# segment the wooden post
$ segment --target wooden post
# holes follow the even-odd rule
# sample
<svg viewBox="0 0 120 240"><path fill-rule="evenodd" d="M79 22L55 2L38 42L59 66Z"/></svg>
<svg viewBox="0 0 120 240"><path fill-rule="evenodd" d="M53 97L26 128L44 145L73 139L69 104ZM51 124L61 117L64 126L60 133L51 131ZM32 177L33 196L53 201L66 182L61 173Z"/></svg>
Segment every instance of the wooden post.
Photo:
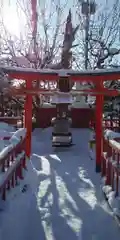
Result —
<svg viewBox="0 0 120 240"><path fill-rule="evenodd" d="M31 141L32 125L32 96L31 94L27 94L26 96L25 107L24 105L25 109L25 113L24 118L25 116L24 123L24 127L25 127L27 131L26 136L26 157L30 158L31 150ZM32 88L32 81L28 79L27 81L26 79L26 89L29 90L29 88Z"/></svg>
<svg viewBox="0 0 120 240"><path fill-rule="evenodd" d="M101 170L101 166L102 150L102 116L103 108L104 100L103 95L99 95L97 96L96 97L96 172L100 172ZM98 88L95 90L100 91L101 91L102 88L103 90L103 81L101 81L97 84L96 88Z"/></svg>

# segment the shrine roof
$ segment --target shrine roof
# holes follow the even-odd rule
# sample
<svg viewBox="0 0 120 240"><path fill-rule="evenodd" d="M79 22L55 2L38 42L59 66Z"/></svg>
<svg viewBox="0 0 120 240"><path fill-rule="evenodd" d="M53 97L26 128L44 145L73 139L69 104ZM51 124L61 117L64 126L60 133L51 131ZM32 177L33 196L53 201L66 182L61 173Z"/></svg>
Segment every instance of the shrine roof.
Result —
<svg viewBox="0 0 120 240"><path fill-rule="evenodd" d="M83 81L87 80L91 81L97 77L100 79L101 76L103 80L113 80L120 79L120 68L114 69L107 69L89 70L83 70L79 71L75 70L63 69L58 70L44 69L25 68L17 67L9 67L1 65L0 68L0 70L7 74L16 76L16 79L20 74L20 78L21 77L29 75L32 78L37 77L37 79L40 77L46 79L44 78L45 76L47 81L47 76L52 78L53 77L54 79L62 76L65 77L69 76L74 79L76 79L77 78L79 82L79 78ZM22 78L25 79L27 78Z"/></svg>

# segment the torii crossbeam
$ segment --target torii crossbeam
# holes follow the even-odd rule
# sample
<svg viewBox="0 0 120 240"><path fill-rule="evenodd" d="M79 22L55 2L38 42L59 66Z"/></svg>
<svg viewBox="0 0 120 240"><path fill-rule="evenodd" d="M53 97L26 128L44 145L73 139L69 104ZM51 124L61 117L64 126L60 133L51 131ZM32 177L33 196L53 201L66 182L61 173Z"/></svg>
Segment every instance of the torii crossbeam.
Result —
<svg viewBox="0 0 120 240"><path fill-rule="evenodd" d="M79 71L60 69L62 70L53 70L45 69L43 70L39 69L39 70L27 68L14 67L10 67L0 66L0 70L2 71L10 77L14 79L26 80L26 88L22 90L14 91L13 94L19 95L24 95L26 96L25 107L25 126L27 129L26 153L26 154L29 158L30 157L31 149L31 143L32 121L32 95L37 94L45 94L45 91L41 89L39 90L33 87L32 82L34 80L40 81L41 80L54 81L58 81L61 76L65 78L68 78L73 81L77 82L77 81L81 82L85 81L86 82L93 82L97 88L93 89L83 90L79 92L72 91L73 96L74 95L83 93L81 94L85 95L88 94L96 96L96 170L98 173L101 169L101 163L102 141L102 110L104 101L103 98L104 95L117 96L120 92L116 90L111 90L104 88L103 83L105 81L117 80L120 79L120 68L116 69L102 70L95 70ZM51 96L54 93L50 92Z"/></svg>
<svg viewBox="0 0 120 240"><path fill-rule="evenodd" d="M79 71L64 69L57 70L43 69L36 69L30 68L12 67L0 66L0 70L9 75L11 78L22 79L26 80L26 78L29 74L29 80L45 80L47 79L48 81L55 80L59 79L60 76L69 77L71 80L76 81L80 81L80 82L84 81L97 83L98 82L101 80L104 81L116 80L120 79L120 68L115 69L111 69L105 70L106 69L97 70L93 70Z"/></svg>

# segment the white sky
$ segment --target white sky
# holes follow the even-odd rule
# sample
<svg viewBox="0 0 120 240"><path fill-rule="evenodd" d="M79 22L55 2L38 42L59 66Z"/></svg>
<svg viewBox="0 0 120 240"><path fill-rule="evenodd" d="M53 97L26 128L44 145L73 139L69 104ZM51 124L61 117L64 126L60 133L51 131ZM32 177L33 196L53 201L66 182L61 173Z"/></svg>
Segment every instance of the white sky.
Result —
<svg viewBox="0 0 120 240"><path fill-rule="evenodd" d="M12 34L19 36L19 34L22 30L22 29L25 24L25 14L24 16L23 11L19 9L19 13L20 13L18 16L18 7L16 6L16 2L18 1L22 3L23 1L21 0L0 0L0 7L2 12L3 20L4 18L4 23L8 31ZM106 0L96 0L97 5L99 2L99 6L105 4ZM74 2L74 0L68 0L72 3L70 4L71 6ZM111 2L112 4L114 0L111 0ZM62 3L62 1L64 2L65 0L61 0ZM45 0L41 0L41 2L43 1ZM27 0L24 1L24 2L26 1L27 3ZM1 7L2 5L2 9Z"/></svg>
<svg viewBox="0 0 120 240"><path fill-rule="evenodd" d="M7 28L10 32L12 34L20 35L19 34L19 30L20 30L19 24L19 20L15 11L14 8L8 9L7 6L3 12L4 18L4 23Z"/></svg>
<svg viewBox="0 0 120 240"><path fill-rule="evenodd" d="M2 3L1 11L2 15L1 13L4 23L4 24L7 30L12 34L18 36L20 35L20 32L22 32L23 27L25 24L25 17L22 10L20 13L20 8L19 10L17 6L16 5L16 0L11 0L13 1L7 0L3 0L5 1L0 0L0 6Z"/></svg>

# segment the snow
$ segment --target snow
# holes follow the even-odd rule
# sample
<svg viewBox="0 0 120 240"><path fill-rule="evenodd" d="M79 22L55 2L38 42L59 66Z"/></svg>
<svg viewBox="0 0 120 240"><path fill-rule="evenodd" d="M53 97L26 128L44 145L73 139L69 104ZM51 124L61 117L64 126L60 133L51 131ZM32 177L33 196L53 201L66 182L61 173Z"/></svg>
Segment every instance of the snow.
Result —
<svg viewBox="0 0 120 240"><path fill-rule="evenodd" d="M13 137L16 137L20 139L22 136L24 138L26 134L26 129L24 128L20 128L20 129L16 131L13 135Z"/></svg>
<svg viewBox="0 0 120 240"><path fill-rule="evenodd" d="M21 138L25 138L26 134L26 129L25 128L21 128L15 132L12 136L9 141L11 142L9 143L12 143L14 145L18 144L20 142Z"/></svg>
<svg viewBox="0 0 120 240"><path fill-rule="evenodd" d="M20 129L14 133L15 132L9 132L5 130L1 129L3 130L0 129L0 136L1 138L1 134L3 139L5 136L5 134L9 135L10 138L11 136L10 140L6 141L7 140L0 140L0 161L10 152L13 147L14 149L14 146L20 142L22 136L24 138L26 134L26 129L22 128ZM6 177L15 166L16 163L14 163L8 170L8 171L4 173L0 173L0 184L2 184L2 183ZM0 123L0 128L3 128L11 130L11 126L10 126L7 124L2 123L1 125ZM19 154L16 159L16 162L19 162L17 161L20 156ZM22 152L21 154L23 154ZM2 131L2 134L1 133Z"/></svg>
<svg viewBox="0 0 120 240"><path fill-rule="evenodd" d="M26 129L22 128L20 129L13 134L12 132L13 136L10 138L11 139L7 141L7 147L5 143L6 141L3 140L3 142L1 139L0 144L0 161L10 152L12 148L20 142L22 136L22 138L25 138L26 133ZM23 152L16 157L16 160L13 165L13 162L11 166L5 173L0 173L0 184L2 184L6 178L6 177L13 169L20 159L22 153L23 154L25 153Z"/></svg>
<svg viewBox="0 0 120 240"><path fill-rule="evenodd" d="M64 69L56 70L52 70L47 68L45 69L35 69L31 68L17 67L10 67L2 65L0 65L0 71L2 71L6 73L8 73L13 72L11 73L19 72L30 73L47 74L55 74L60 76L75 75L82 75L80 76L87 75L93 75L95 76L100 75L104 75L108 74L106 75L117 73L119 74L120 72L120 68L114 69L104 69L88 70L83 70L79 71L73 70Z"/></svg>
<svg viewBox="0 0 120 240"><path fill-rule="evenodd" d="M112 209L115 215L116 213L119 218L120 216L120 197L116 197L115 194L115 193L116 192L112 191L112 187L107 185L105 186L103 186L103 191L105 194L108 200L108 202Z"/></svg>
<svg viewBox="0 0 120 240"><path fill-rule="evenodd" d="M115 138L120 138L120 133L116 132L115 132L111 130L106 129L104 132L104 135L105 139L110 139L108 140L112 139L111 140Z"/></svg>
<svg viewBox="0 0 120 240"><path fill-rule="evenodd" d="M8 153L9 152L10 152L13 147L13 145L11 145L11 144L5 147L4 143L1 144L1 141L0 144L0 163L1 161ZM4 177L4 173L1 173L1 163L0 166L0 186L2 181L3 181Z"/></svg>
<svg viewBox="0 0 120 240"><path fill-rule="evenodd" d="M28 169L24 180L21 185L12 190L9 194L8 198L0 215L0 239L9 240L7 239L18 240L31 240L35 239L58 240L64 239L75 240L104 240L108 239L110 240L114 239L116 240L120 239L120 232L103 197L100 184L100 175L95 173L95 162L89 159L88 143L90 136L90 131L87 129L73 129L73 142L76 144L70 148L62 149L53 149L51 146L51 128L45 130L35 129L32 138L32 153L30 161L28 161ZM27 184L27 191L22 193L21 189Z"/></svg>
<svg viewBox="0 0 120 240"><path fill-rule="evenodd" d="M0 162L1 160L2 159L10 152L13 147L13 145L11 144L7 146L0 152Z"/></svg>
<svg viewBox="0 0 120 240"><path fill-rule="evenodd" d="M114 140L109 140L110 144L115 148L120 149L120 143Z"/></svg>

